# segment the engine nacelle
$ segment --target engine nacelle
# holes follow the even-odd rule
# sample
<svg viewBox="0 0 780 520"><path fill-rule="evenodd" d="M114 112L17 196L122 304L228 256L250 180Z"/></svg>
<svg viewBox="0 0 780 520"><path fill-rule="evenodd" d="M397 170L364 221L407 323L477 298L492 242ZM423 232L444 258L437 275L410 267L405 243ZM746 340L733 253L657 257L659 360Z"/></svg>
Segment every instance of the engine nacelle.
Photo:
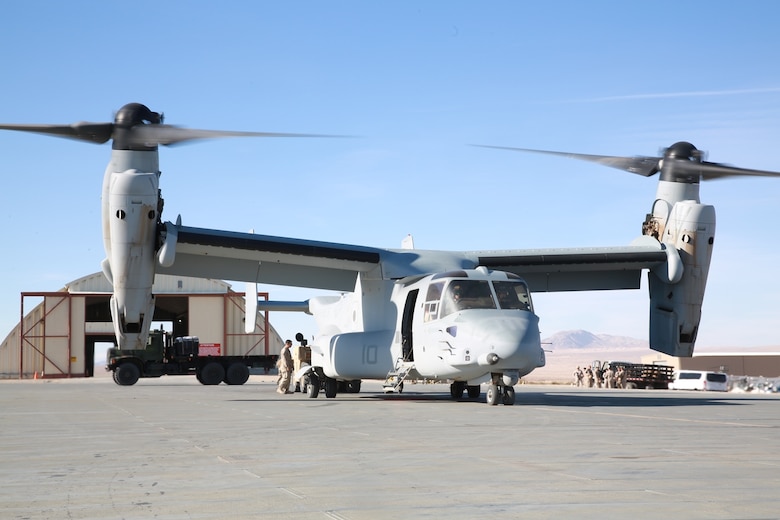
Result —
<svg viewBox="0 0 780 520"><path fill-rule="evenodd" d="M157 151L136 151L114 150L104 178L102 202L103 236L107 256L102 265L104 273L113 286L111 305L113 323L118 344L121 349L141 349L145 347L154 312L154 297L152 293L157 257L158 228L162 207L162 200L159 194L159 172L157 164ZM164 256L166 261L172 261L176 243L171 242L172 247Z"/></svg>
<svg viewBox="0 0 780 520"><path fill-rule="evenodd" d="M155 305L155 298L151 293L147 295L144 312L141 315L141 322L129 323L123 320L124 312L115 294L111 296L110 303L110 308L112 316L112 320L118 347L121 350L142 350L146 347L149 331L151 329Z"/></svg>
<svg viewBox="0 0 780 520"><path fill-rule="evenodd" d="M394 335L394 330L384 330L382 331L342 333L330 337L329 341L312 346L312 363L316 365L321 361L324 374L329 377L348 380L355 379L384 379L394 366L391 348ZM315 360L314 354L319 350L320 360Z"/></svg>
<svg viewBox="0 0 780 520"><path fill-rule="evenodd" d="M713 206L700 204L697 200L684 200L674 203L666 218L656 212L646 223L646 232L651 227L660 232L657 238L669 248L677 249L682 265L682 275L676 284L665 276L661 277L652 271L648 274L650 299L650 348L674 356L688 357L692 355L701 317L701 310L714 242L715 224L715 211ZM663 206L663 201L656 201L656 210L660 202ZM649 222L657 225L647 226Z"/></svg>

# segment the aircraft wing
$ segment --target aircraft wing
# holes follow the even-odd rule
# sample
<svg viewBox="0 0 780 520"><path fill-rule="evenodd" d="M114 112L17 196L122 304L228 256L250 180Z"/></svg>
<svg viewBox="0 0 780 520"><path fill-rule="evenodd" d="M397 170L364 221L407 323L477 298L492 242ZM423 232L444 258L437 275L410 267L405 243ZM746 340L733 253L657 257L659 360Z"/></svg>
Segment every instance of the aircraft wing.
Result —
<svg viewBox="0 0 780 520"><path fill-rule="evenodd" d="M491 269L512 272L519 275L527 281L532 292L576 291L585 290L636 289L640 287L641 273L643 269L662 270L661 277L668 277L669 255L673 258L677 251L669 252L656 240L649 237L641 237L632 245L621 247L604 247L541 249L509 251L485 251L466 253L470 256L476 257L476 262Z"/></svg>
<svg viewBox="0 0 780 520"><path fill-rule="evenodd" d="M505 250L501 251L434 251L399 249L395 250L318 241L189 227L178 225L175 261L168 267L158 267L159 273L206 278L253 282L340 291L353 291L359 272L368 277L392 280L460 269L472 269L479 266L516 273L528 281L531 291L540 292L639 288L641 271L648 268L661 269L667 264L667 252L659 242L649 237L643 237L632 245L620 247Z"/></svg>
<svg viewBox="0 0 780 520"><path fill-rule="evenodd" d="M175 262L169 267L158 267L159 273L206 278L254 282L341 291L354 291L357 274L377 269L380 264L380 250L374 248L246 233L223 231L181 226L177 226L177 236Z"/></svg>

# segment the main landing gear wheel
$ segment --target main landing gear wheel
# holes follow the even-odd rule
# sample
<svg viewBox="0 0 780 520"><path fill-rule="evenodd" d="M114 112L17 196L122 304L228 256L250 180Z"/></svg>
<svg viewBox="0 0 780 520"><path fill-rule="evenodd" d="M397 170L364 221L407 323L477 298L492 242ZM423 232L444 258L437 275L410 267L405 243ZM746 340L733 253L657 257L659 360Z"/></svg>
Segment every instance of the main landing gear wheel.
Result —
<svg viewBox="0 0 780 520"><path fill-rule="evenodd" d="M465 382L461 381L456 381L450 384L450 389L451 397L454 399L459 399L462 397L464 390L466 386Z"/></svg>
<svg viewBox="0 0 780 520"><path fill-rule="evenodd" d="M481 389L480 385L467 385L466 382L460 381L456 381L450 384L450 389L451 397L454 399L461 399L463 396L464 390L467 392L468 398L473 399L479 398L481 393Z"/></svg>
<svg viewBox="0 0 780 520"><path fill-rule="evenodd" d="M326 398L335 398L337 394L338 382L337 380L326 376L325 381L325 394Z"/></svg>

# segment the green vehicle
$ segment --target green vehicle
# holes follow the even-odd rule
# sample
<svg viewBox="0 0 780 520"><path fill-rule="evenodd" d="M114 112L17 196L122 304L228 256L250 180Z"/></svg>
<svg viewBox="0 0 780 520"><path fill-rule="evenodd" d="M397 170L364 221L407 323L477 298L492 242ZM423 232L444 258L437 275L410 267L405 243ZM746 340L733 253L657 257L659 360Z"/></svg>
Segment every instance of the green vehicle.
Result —
<svg viewBox="0 0 780 520"><path fill-rule="evenodd" d="M625 387L629 389L667 389L669 385L674 379L674 367L660 364L640 364L621 361L606 361L602 362L597 360L592 363L592 369L604 371L610 366L614 371L621 365L626 373L625 380L626 378Z"/></svg>
<svg viewBox="0 0 780 520"><path fill-rule="evenodd" d="M212 348L202 349L198 337L188 336L173 338L166 332L161 330L154 330L150 332L146 348L142 350L121 350L117 348L108 348L106 370L113 372L113 379L118 385L127 386L133 385L141 378L160 377L164 375L195 375L202 385L217 385L223 382L229 385L242 385L248 380L251 368L261 368L267 371L275 365L278 355L221 355Z"/></svg>

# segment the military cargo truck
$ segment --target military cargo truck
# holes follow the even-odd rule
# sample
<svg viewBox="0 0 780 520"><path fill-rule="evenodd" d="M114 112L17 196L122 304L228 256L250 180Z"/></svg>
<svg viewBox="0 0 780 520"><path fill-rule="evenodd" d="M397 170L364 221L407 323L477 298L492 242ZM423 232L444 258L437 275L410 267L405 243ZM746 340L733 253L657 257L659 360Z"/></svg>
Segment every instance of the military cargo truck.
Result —
<svg viewBox="0 0 780 520"><path fill-rule="evenodd" d="M261 368L268 372L275 364L279 355L224 355L219 344L201 344L198 337L188 336L172 338L166 331L154 330L150 332L146 348L142 350L121 350L117 348L108 348L106 370L113 372L113 379L117 384L125 386L133 385L141 378L160 377L164 375L195 375L202 385L217 385L223 382L229 385L242 385L248 380L251 368Z"/></svg>

